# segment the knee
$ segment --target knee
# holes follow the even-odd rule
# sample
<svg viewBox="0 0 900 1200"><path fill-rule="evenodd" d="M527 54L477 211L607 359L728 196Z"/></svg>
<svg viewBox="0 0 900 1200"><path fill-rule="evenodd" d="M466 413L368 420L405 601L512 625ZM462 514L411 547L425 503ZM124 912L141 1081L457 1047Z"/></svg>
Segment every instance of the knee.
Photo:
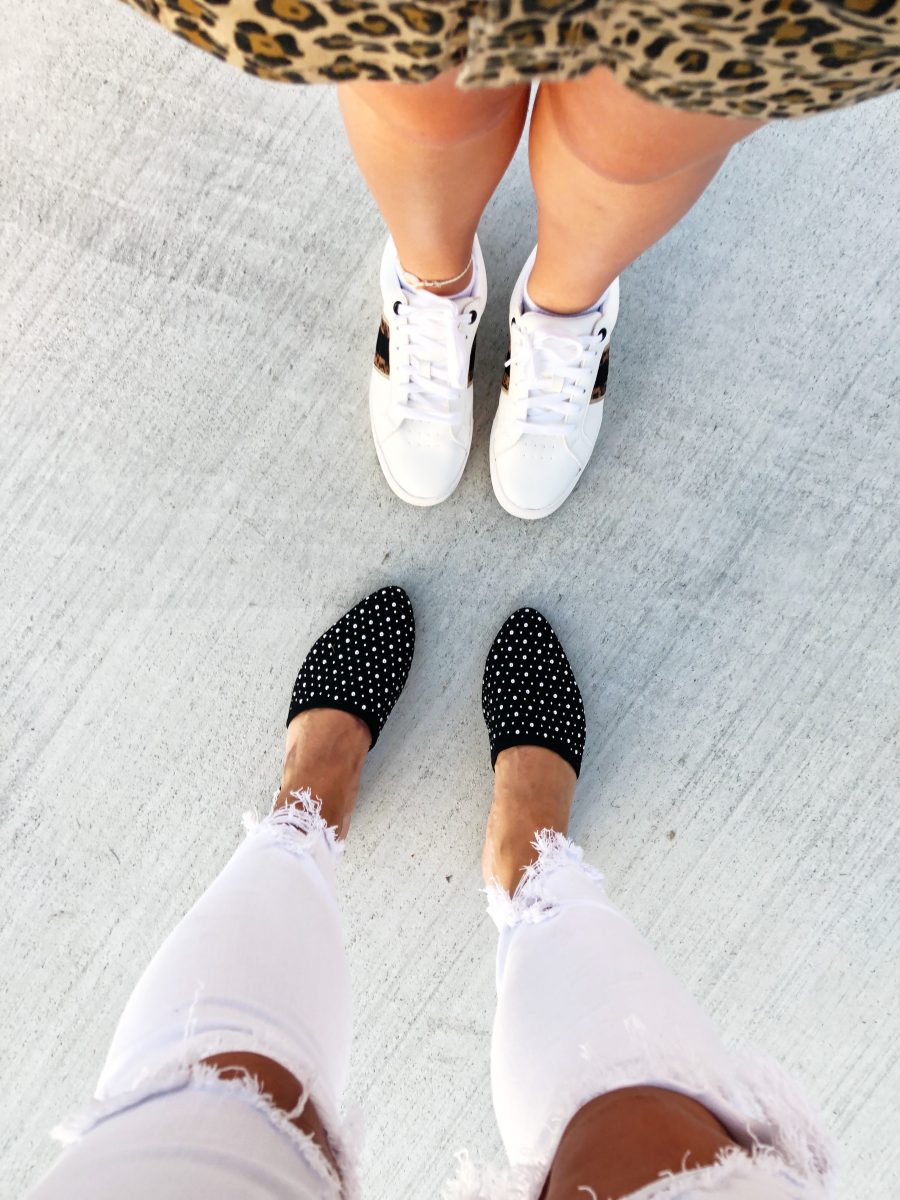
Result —
<svg viewBox="0 0 900 1200"><path fill-rule="evenodd" d="M466 141L488 132L515 111L528 105L528 86L524 84L506 88L463 91L454 85L458 71L454 69L425 84L406 84L361 82L341 85L341 92L350 94L367 105L380 119L390 124L394 131L405 138L436 149Z"/></svg>
<svg viewBox="0 0 900 1200"><path fill-rule="evenodd" d="M634 147L616 144L596 145L587 145L573 137L567 144L568 148L584 166L607 182L622 185L644 185L660 182L683 167L670 168L642 157Z"/></svg>
<svg viewBox="0 0 900 1200"><path fill-rule="evenodd" d="M758 121L713 117L670 110L637 96L604 72L601 77L586 76L583 82L542 87L540 97L546 117L548 135L557 137L583 166L609 182L626 185L639 185L659 182L688 168L725 157L731 145L760 126Z"/></svg>
<svg viewBox="0 0 900 1200"><path fill-rule="evenodd" d="M557 137L572 156L592 173L611 183L627 185L638 185L658 182L685 165L683 160L673 166L673 146L649 136L646 128L622 119L621 115L602 109L595 114L588 112L582 99L575 95L568 95L562 90L547 90L543 102L548 115L548 134Z"/></svg>
<svg viewBox="0 0 900 1200"><path fill-rule="evenodd" d="M341 1174L324 1124L318 1109L308 1097L306 1087L282 1064L266 1056L252 1052L230 1052L210 1056L203 1060L203 1064L213 1067L221 1079L233 1079L250 1082L273 1107L286 1115L292 1124L315 1141L336 1174Z"/></svg>

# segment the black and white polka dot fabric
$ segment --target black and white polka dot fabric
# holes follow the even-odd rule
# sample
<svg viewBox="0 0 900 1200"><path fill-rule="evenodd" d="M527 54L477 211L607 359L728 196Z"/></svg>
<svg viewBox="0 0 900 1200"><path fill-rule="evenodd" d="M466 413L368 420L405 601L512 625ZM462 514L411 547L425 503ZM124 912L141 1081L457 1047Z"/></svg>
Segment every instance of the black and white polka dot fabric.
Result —
<svg viewBox="0 0 900 1200"><path fill-rule="evenodd" d="M579 773L585 740L585 715L581 694L561 644L548 621L534 608L522 608L513 613L505 622L495 638L487 657L482 688L482 705L489 736L492 767L501 750L522 744L543 746L559 754Z"/></svg>
<svg viewBox="0 0 900 1200"><path fill-rule="evenodd" d="M292 695L287 725L302 711L314 708L332 708L350 713L365 721L371 732L371 746L375 743L406 682L413 656L415 637L415 625L411 601L402 587L390 586L371 593L345 614L315 642L299 671Z"/></svg>

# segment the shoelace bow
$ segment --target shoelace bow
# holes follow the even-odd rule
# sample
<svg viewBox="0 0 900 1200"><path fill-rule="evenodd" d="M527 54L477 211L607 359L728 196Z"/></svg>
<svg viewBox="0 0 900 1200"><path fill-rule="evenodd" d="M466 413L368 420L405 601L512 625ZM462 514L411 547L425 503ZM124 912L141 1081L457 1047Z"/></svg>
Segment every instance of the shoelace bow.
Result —
<svg viewBox="0 0 900 1200"><path fill-rule="evenodd" d="M425 304L397 301L393 311L401 332L405 334L408 374L399 376L399 381L406 389L405 399L397 403L403 418L452 425L461 419L455 407L467 385L469 349L467 343L466 330L473 321L473 310L460 313L454 303L441 297L430 296Z"/></svg>
<svg viewBox="0 0 900 1200"><path fill-rule="evenodd" d="M514 400L518 423L526 432L544 435L559 435L569 427L568 419L582 411L590 394L595 372L591 365L583 365L584 353L597 343L598 334L559 335L535 331L519 326L517 344L505 366L512 367L514 358L516 368L522 371L522 391ZM550 390L550 383L561 382L560 391Z"/></svg>

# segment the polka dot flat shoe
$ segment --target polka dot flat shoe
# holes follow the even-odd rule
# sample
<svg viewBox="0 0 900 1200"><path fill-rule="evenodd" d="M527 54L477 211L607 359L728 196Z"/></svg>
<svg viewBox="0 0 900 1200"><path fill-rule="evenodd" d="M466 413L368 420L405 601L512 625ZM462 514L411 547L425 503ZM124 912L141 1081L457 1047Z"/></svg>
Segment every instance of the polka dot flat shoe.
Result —
<svg viewBox="0 0 900 1200"><path fill-rule="evenodd" d="M579 774L585 739L585 715L581 694L562 646L547 619L534 608L521 608L508 617L494 639L486 660L482 689L482 706L489 737L492 768L500 751L516 745L540 745L560 755Z"/></svg>
<svg viewBox="0 0 900 1200"><path fill-rule="evenodd" d="M374 745L405 684L412 661L415 641L415 625L411 601L402 587L390 586L369 594L320 636L307 655L299 671L292 695L287 724L303 711L315 708L339 709L358 717L368 725Z"/></svg>

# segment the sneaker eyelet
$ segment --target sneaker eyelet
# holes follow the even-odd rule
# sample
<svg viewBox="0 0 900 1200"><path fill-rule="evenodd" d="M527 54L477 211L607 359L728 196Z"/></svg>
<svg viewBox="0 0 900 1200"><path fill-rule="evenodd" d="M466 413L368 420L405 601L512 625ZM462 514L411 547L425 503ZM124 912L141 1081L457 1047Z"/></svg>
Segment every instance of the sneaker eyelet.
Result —
<svg viewBox="0 0 900 1200"><path fill-rule="evenodd" d="M395 315L399 315L399 311L400 301L398 300L393 303L392 310Z"/></svg>
<svg viewBox="0 0 900 1200"><path fill-rule="evenodd" d="M469 323L471 325L475 323L477 319L477 314L474 309L470 311L470 315L469 313L470 318Z"/></svg>
<svg viewBox="0 0 900 1200"><path fill-rule="evenodd" d="M598 332L598 337L604 340L607 336L608 331L607 331L606 327L602 327Z"/></svg>

